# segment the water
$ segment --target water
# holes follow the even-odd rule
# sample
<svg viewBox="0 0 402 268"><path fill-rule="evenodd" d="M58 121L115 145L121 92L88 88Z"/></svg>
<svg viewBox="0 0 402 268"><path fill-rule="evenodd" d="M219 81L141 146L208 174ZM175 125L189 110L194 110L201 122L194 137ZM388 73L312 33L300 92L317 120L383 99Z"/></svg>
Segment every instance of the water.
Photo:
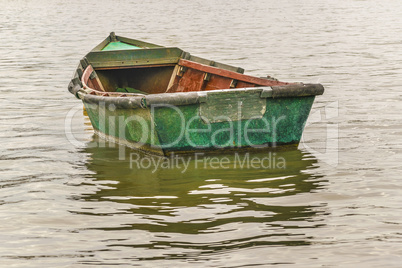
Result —
<svg viewBox="0 0 402 268"><path fill-rule="evenodd" d="M402 43L399 32L402 26L399 1L348 0L326 1L181 1L172 2L162 1L18 1L2 0L0 14L0 136L1 140L0 159L0 267L132 267L395 267L399 267L402 259L401 177L402 167L402 82L401 77ZM182 166L153 170L130 166L129 150L124 151L125 160L120 160L121 148L114 146L93 146L105 143L93 135L88 119L83 115L82 104L67 92L67 85L80 58L112 31L117 34L168 46L177 46L196 55L243 67L252 75L271 75L285 81L320 82L326 87L325 94L317 98L306 127L303 142L297 150L275 152L274 159L284 159L287 167L239 168L233 155L217 157L227 158L228 167L215 169L193 159L184 173ZM267 157L260 153L249 157Z"/></svg>

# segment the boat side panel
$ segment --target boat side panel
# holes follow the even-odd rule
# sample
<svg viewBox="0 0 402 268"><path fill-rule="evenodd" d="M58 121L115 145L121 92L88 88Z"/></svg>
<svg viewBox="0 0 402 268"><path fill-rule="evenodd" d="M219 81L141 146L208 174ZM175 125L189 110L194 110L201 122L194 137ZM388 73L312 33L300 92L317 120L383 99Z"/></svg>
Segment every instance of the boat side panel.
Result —
<svg viewBox="0 0 402 268"><path fill-rule="evenodd" d="M184 106L164 107L158 107L152 108L151 114L154 119L155 125L160 141L161 145L165 152L170 151L185 151L227 149L233 149L247 147L270 147L278 145L293 144L298 144L300 140L307 118L314 100L314 95L309 97L291 98L266 99L266 111L261 119L252 119L233 121L220 121L218 120L214 123L207 122L200 117L198 104Z"/></svg>
<svg viewBox="0 0 402 268"><path fill-rule="evenodd" d="M148 109L125 109L117 108L113 105L106 105L103 103L94 104L84 102L87 113L96 132L104 134L105 137L110 137L112 141L116 142L146 151L150 151L157 154L163 154L158 137L155 132L153 120Z"/></svg>

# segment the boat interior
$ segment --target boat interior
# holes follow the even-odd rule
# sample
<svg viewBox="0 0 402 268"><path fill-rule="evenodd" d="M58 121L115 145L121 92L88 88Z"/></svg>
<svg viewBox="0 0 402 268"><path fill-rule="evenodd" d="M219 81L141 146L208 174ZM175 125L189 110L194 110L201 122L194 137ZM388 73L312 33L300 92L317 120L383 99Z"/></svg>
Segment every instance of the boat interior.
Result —
<svg viewBox="0 0 402 268"><path fill-rule="evenodd" d="M107 96L126 96L142 94L151 94L200 91L253 87L260 86L276 86L287 85L288 83L278 81L270 77L262 78L247 75L234 71L207 65L197 62L184 59L180 59L177 64L158 64L141 66L96 68L94 69L89 64L82 75L82 82L85 87L93 90L92 94Z"/></svg>

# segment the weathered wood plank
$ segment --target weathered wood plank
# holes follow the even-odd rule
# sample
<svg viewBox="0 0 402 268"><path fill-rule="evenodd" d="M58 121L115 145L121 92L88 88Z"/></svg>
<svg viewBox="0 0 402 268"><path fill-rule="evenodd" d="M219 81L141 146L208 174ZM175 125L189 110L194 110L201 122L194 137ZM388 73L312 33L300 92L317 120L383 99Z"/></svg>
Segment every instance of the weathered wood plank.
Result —
<svg viewBox="0 0 402 268"><path fill-rule="evenodd" d="M203 83L204 72L194 69L188 69L184 74L182 78L178 81L178 85L176 91L177 92L183 92L200 91L202 87Z"/></svg>
<svg viewBox="0 0 402 268"><path fill-rule="evenodd" d="M102 68L107 68L126 67L146 65L165 64L175 64L178 62L183 51L177 48L151 48L149 49L127 50L105 51L94 51L87 54L86 57L91 64L95 69Z"/></svg>
<svg viewBox="0 0 402 268"><path fill-rule="evenodd" d="M102 84L91 65L88 65L82 75L81 81L84 87L85 87L105 92L105 90Z"/></svg>
<svg viewBox="0 0 402 268"><path fill-rule="evenodd" d="M212 74L210 75L210 79L206 85L203 90L213 90L226 89L230 88L230 86L232 79Z"/></svg>
<svg viewBox="0 0 402 268"><path fill-rule="evenodd" d="M260 78L242 74L227 70L218 68L211 66L209 66L195 62L182 59L181 58L178 65L197 70L201 72L205 72L232 79L262 86L273 86L286 85L290 83L288 83L277 81Z"/></svg>

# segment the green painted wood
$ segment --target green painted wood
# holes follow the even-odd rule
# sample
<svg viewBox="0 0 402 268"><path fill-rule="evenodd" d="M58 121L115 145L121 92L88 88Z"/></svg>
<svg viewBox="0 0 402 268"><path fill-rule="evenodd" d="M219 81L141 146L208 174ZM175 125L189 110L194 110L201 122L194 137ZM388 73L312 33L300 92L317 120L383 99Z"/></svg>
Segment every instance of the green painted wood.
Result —
<svg viewBox="0 0 402 268"><path fill-rule="evenodd" d="M125 109L117 108L113 105L105 105L104 103L94 104L84 102L84 105L91 122L96 132L115 142L146 151L152 152L158 154L163 154L160 144L158 136L157 136L149 109Z"/></svg>
<svg viewBox="0 0 402 268"><path fill-rule="evenodd" d="M209 122L200 117L200 104L195 104L179 106L159 105L144 109L140 108L134 109L117 109L113 106L105 107L102 103L96 104L84 103L89 117L94 128L108 137L114 137L118 142L147 151L159 154L165 154L169 152L196 152L197 150L212 151L219 149L238 149L254 147L270 147L274 146L299 143L306 121L315 97L311 96L308 97L292 98L264 99L266 108L262 118L232 121L233 120Z"/></svg>
<svg viewBox="0 0 402 268"><path fill-rule="evenodd" d="M127 44L136 46L142 48L153 48L162 47L162 46L147 42L130 38L123 37L121 36L116 36L113 32L99 44L90 51L100 51L111 42L114 42L119 41Z"/></svg>
<svg viewBox="0 0 402 268"><path fill-rule="evenodd" d="M151 48L149 49L125 50L99 51L89 52L86 57L93 67L94 69L99 68L111 68L118 67L137 66L141 66L163 64L176 64L179 60L181 56L183 51L178 48Z"/></svg>
<svg viewBox="0 0 402 268"><path fill-rule="evenodd" d="M298 144L300 140L307 118L314 100L314 96L308 97L296 98L266 99L266 111L261 119L253 119L210 123L206 123L199 115L199 104L179 106L175 108L167 107L155 107L151 113L153 117L161 146L166 151L178 151L193 152L200 149L206 150L227 149L233 149L245 147L264 146L272 146L290 144Z"/></svg>
<svg viewBox="0 0 402 268"><path fill-rule="evenodd" d="M266 110L266 100L259 97L260 95L261 89L257 89L253 90L244 90L222 91L220 90L207 92L207 100L205 103L201 103L200 108L200 115L204 121L211 123L229 121L227 120L235 121L256 118L262 118Z"/></svg>
<svg viewBox="0 0 402 268"><path fill-rule="evenodd" d="M105 46L102 50L103 51L121 50L142 49L141 48L141 47L136 46L121 42L117 41L119 42L111 42Z"/></svg>

